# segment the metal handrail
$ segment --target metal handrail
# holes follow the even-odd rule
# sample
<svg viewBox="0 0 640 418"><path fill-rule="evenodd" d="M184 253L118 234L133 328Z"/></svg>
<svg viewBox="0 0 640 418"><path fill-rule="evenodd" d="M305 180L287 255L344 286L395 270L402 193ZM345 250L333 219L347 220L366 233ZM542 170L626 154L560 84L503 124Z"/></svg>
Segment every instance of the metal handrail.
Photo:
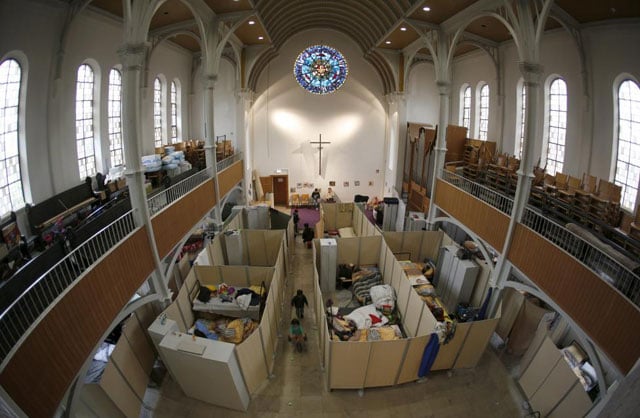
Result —
<svg viewBox="0 0 640 418"><path fill-rule="evenodd" d="M81 275L101 257L132 233L136 229L133 215L133 211L129 211L107 226L99 231L60 260L26 289L4 312L0 313L0 371L4 367L10 353L28 334L31 328L37 324L37 320Z"/></svg>
<svg viewBox="0 0 640 418"><path fill-rule="evenodd" d="M219 172L227 168L233 164L234 163L242 159L242 152L236 152L236 153L224 159L217 162L216 165L217 172Z"/></svg>
<svg viewBox="0 0 640 418"><path fill-rule="evenodd" d="M524 211L521 223L564 250L596 274L615 287L636 305L640 307L640 277L620 262L563 226L545 217L541 214L528 207Z"/></svg>
<svg viewBox="0 0 640 418"><path fill-rule="evenodd" d="M483 185L474 182L464 177L450 171L443 169L441 173L441 178L445 181L459 188L495 208L508 215L511 214L513 206L513 199Z"/></svg>
<svg viewBox="0 0 640 418"><path fill-rule="evenodd" d="M147 199L150 216L154 215L173 202L185 195L204 182L211 178L210 170L206 169L199 171L185 179L158 193Z"/></svg>

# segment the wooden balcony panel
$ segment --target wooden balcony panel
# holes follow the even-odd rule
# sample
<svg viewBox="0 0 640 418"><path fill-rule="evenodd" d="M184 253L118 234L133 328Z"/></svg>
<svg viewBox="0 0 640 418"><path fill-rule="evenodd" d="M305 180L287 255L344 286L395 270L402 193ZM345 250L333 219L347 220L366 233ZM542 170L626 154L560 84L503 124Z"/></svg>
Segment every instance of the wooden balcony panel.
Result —
<svg viewBox="0 0 640 418"><path fill-rule="evenodd" d="M22 344L0 375L0 384L23 411L30 417L53 417L65 392L89 355L111 323L150 274L154 266L146 229L142 228L120 244L89 270L83 278L69 288L68 292L35 327Z"/></svg>
<svg viewBox="0 0 640 418"><path fill-rule="evenodd" d="M435 196L435 204L450 215L461 222L472 230L499 252L502 252L503 245L505 240L509 222L509 217L495 208L478 199L466 192L456 187L445 181L438 179Z"/></svg>
<svg viewBox="0 0 640 418"><path fill-rule="evenodd" d="M564 251L525 226L517 223L508 259L564 310L603 350L622 372L628 373L640 356L640 333L636 332L634 324L640 323L640 310L615 288Z"/></svg>
<svg viewBox="0 0 640 418"><path fill-rule="evenodd" d="M168 206L156 215L151 221L158 251L160 258L164 258L185 235L215 206L216 202L214 190L213 179L209 179L175 202Z"/></svg>
<svg viewBox="0 0 640 418"><path fill-rule="evenodd" d="M224 196L236 186L243 178L243 164L242 160L240 160L218 173L218 177L219 193L220 197Z"/></svg>

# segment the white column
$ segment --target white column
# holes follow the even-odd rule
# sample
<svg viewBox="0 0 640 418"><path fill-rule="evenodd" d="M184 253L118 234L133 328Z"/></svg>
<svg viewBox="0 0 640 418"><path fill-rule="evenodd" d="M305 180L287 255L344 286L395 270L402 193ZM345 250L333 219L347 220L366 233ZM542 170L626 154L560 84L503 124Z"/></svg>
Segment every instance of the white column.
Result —
<svg viewBox="0 0 640 418"><path fill-rule="evenodd" d="M246 202L248 203L254 200L252 180L253 160L251 143L252 145L252 108L254 97L254 92L250 89L245 88L240 90L237 94L239 101L238 109L236 113L237 125L237 130L238 134L237 139L243 153L244 168L243 179L243 191Z"/></svg>
<svg viewBox="0 0 640 418"><path fill-rule="evenodd" d="M395 196L400 194L402 189L402 176L403 156L399 155L401 152L401 147L402 131L406 137L406 106L404 94L400 92L394 92L386 95L387 105L387 147L388 145L385 172L385 187L392 190L386 190L385 194L390 193Z"/></svg>
<svg viewBox="0 0 640 418"><path fill-rule="evenodd" d="M141 162L141 152L143 140L141 118L142 113L141 102L142 74L148 46L143 44L126 44L118 51L122 64L122 130L124 151L126 163L125 173L136 226L145 226L147 231L149 244L151 246L155 267L150 283L154 292L158 294L164 300L170 300L170 292L164 281L162 264L157 249L146 198L146 194L144 186L145 177Z"/></svg>
<svg viewBox="0 0 640 418"><path fill-rule="evenodd" d="M542 72L542 67L536 63L525 62L520 64L520 70L524 78L524 84L526 91L525 106L526 110L525 121L524 144L520 166L517 172L518 178L509 224L502 252L498 259L496 267L490 280L490 285L497 288L492 296L492 300L489 312L493 312L503 287L509 276L511 265L507 259L516 224L521 221L524 211L528 202L533 176L533 157L535 150L537 131L538 99L541 92L540 79Z"/></svg>
<svg viewBox="0 0 640 418"><path fill-rule="evenodd" d="M439 92L439 99L440 103L438 127L438 134L435 147L434 164L434 170L430 192L430 202L427 221L431 225L436 216L436 210L434 202L437 179L441 176L441 172L444 167L444 163L446 151L446 129L449 120L450 94L450 81L438 80L437 84Z"/></svg>
<svg viewBox="0 0 640 418"><path fill-rule="evenodd" d="M221 204L221 196L219 195L218 176L217 176L214 123L214 98L215 84L217 80L217 75L205 75L203 82L205 89L204 103L205 137L205 146L204 144L207 171L209 170L214 179L214 191L216 200L216 204L213 210L213 216L216 222L222 223L220 204Z"/></svg>

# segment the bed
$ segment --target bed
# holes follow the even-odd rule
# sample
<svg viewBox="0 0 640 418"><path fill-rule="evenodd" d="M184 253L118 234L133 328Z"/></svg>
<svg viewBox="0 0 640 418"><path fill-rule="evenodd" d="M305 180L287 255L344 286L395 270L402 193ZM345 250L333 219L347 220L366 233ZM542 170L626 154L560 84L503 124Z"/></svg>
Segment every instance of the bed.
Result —
<svg viewBox="0 0 640 418"><path fill-rule="evenodd" d="M441 344L445 344L453 338L455 331L456 323L450 316L446 308L436 293L436 289L431 283L430 279L434 276L435 270L433 263L418 263L405 260L399 262L407 278L415 290L428 307L438 323L435 331L439 338Z"/></svg>
<svg viewBox="0 0 640 418"><path fill-rule="evenodd" d="M195 336L196 330L200 331L198 336L218 341L236 344L240 344L246 339L258 328L259 324L257 320L253 320L249 317L237 318L233 318L222 316L216 316L215 318L209 319L201 318L197 319L193 326L186 333Z"/></svg>
<svg viewBox="0 0 640 418"><path fill-rule="evenodd" d="M206 286L211 291L210 298L205 303L203 298L199 297L198 291L194 296L192 302L192 307L194 311L212 313L237 318L241 318L248 317L254 320L259 320L261 302L266 295L263 287L259 286L253 286L246 288L235 288L222 284L218 286Z"/></svg>
<svg viewBox="0 0 640 418"><path fill-rule="evenodd" d="M372 303L368 305L355 308L328 307L328 325L334 341L363 341L396 340L404 337L397 315L395 301L395 293L390 285L377 285L370 288Z"/></svg>
<svg viewBox="0 0 640 418"><path fill-rule="evenodd" d="M354 229L351 227L344 227L338 229L339 236L342 238L348 238L357 236L355 234L355 233Z"/></svg>

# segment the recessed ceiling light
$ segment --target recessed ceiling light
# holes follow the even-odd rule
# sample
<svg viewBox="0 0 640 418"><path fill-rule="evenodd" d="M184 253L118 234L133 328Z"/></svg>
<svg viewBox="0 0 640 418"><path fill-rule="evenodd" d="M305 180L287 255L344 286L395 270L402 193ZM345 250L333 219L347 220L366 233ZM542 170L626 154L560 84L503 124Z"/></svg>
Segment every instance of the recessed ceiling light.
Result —
<svg viewBox="0 0 640 418"><path fill-rule="evenodd" d="M387 40L386 42L385 40L385 44L391 44L391 41Z"/></svg>
<svg viewBox="0 0 640 418"><path fill-rule="evenodd" d="M263 36L259 36L258 38L259 40L263 40L265 38Z"/></svg>
<svg viewBox="0 0 640 418"><path fill-rule="evenodd" d="M249 21L248 22L249 25L254 25L255 23L255 21L253 20L251 20Z"/></svg>
<svg viewBox="0 0 640 418"><path fill-rule="evenodd" d="M425 6L421 9L426 12L427 12L431 10L429 6Z"/></svg>
<svg viewBox="0 0 640 418"><path fill-rule="evenodd" d="M401 26L400 31L405 31L408 29L406 27L402 27Z"/></svg>

